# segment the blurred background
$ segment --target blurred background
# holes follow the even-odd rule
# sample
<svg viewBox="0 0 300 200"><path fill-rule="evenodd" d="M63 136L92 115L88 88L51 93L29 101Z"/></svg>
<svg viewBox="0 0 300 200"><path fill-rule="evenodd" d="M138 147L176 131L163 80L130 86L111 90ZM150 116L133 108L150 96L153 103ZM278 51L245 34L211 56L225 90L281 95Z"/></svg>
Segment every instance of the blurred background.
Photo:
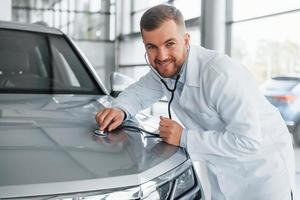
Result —
<svg viewBox="0 0 300 200"><path fill-rule="evenodd" d="M181 10L185 18L187 29L191 36L191 44L199 45L225 53L242 63L253 75L261 90L271 103L279 109L294 139L297 174L297 187L300 188L300 80L300 0L294 0L190 0L50 0L1 0L0 5L0 20L13 21L28 23L45 22L51 27L58 28L73 39L89 59L102 79L108 89L110 89L109 76L114 71L120 72L136 80L149 71L144 58L144 49L139 30L139 21L142 14L150 7L162 3L167 3L175 6ZM163 100L144 112L158 116L167 114L166 102Z"/></svg>

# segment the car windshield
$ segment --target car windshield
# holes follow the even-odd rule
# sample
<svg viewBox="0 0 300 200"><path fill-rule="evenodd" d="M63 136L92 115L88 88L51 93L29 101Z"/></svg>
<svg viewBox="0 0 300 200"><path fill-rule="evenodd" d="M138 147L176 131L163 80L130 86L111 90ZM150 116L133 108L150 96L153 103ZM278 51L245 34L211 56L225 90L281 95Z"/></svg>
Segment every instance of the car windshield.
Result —
<svg viewBox="0 0 300 200"><path fill-rule="evenodd" d="M266 90L270 90L285 91L289 91L293 89L299 82L295 80L284 80L276 79L272 79L263 84L262 88Z"/></svg>
<svg viewBox="0 0 300 200"><path fill-rule="evenodd" d="M100 87L98 86L88 70L64 36L58 35L30 32L7 30L0 30L0 93L14 93L69 94L104 94Z"/></svg>

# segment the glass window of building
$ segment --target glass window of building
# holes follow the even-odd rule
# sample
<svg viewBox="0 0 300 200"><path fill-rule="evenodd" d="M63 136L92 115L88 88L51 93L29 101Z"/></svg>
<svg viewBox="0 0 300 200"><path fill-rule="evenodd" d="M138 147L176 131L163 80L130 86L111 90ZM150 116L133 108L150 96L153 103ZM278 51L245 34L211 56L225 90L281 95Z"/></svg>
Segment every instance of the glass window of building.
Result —
<svg viewBox="0 0 300 200"><path fill-rule="evenodd" d="M68 35L77 40L114 40L115 36L115 28L110 27L115 25L115 0L87 0L83 1L63 0L54 1L48 0L12 0L12 17L13 21L32 23L39 21L45 21L49 26L57 28L61 30Z"/></svg>
<svg viewBox="0 0 300 200"><path fill-rule="evenodd" d="M233 3L233 19L231 25L231 29L232 33L231 38L231 55L241 61L254 75L258 83L260 84L275 75L282 75L300 73L300 26L296 25L300 22L300 2L291 0L284 1L274 0L255 1L251 0L240 1L234 0Z"/></svg>

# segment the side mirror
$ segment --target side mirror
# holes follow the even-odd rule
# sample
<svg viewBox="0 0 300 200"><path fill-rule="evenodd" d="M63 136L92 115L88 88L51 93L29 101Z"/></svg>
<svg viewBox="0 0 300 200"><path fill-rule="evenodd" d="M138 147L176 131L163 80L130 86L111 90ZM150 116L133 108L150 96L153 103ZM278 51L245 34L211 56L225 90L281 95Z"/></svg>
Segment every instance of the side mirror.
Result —
<svg viewBox="0 0 300 200"><path fill-rule="evenodd" d="M114 97L116 97L130 85L135 82L133 79L121 73L117 72L113 72L110 77L111 91L110 95Z"/></svg>

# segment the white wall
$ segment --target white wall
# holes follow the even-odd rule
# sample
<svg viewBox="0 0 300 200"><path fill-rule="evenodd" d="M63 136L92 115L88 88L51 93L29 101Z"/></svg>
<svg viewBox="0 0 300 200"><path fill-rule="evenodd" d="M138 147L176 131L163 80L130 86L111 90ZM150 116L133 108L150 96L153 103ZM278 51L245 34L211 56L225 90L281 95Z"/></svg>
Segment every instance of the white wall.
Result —
<svg viewBox="0 0 300 200"><path fill-rule="evenodd" d="M0 3L0 20L9 21L11 21L11 13L12 9L11 0L1 0Z"/></svg>

